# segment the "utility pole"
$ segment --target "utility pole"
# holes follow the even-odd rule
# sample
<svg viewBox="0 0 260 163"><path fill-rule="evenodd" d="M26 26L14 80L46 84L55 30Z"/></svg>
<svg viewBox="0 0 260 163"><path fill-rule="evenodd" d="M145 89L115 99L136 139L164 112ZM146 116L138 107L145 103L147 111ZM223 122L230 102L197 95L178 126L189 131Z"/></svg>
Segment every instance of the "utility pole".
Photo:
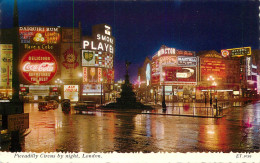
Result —
<svg viewBox="0 0 260 163"><path fill-rule="evenodd" d="M7 107L4 109L11 109L11 112L7 111L9 115L12 114L20 114L24 113L23 103L21 101L19 97L19 88L20 90L19 81L19 63L20 59L19 54L19 24L18 9L17 0L14 0L14 4L13 21L12 38L13 48L13 52L12 67L13 65L12 74L12 97L10 105L12 107L8 108ZM21 151L20 138L20 130L18 129L16 130L12 130L11 133L11 140L10 151L13 152L19 152ZM8 121L8 116L7 114L6 121Z"/></svg>

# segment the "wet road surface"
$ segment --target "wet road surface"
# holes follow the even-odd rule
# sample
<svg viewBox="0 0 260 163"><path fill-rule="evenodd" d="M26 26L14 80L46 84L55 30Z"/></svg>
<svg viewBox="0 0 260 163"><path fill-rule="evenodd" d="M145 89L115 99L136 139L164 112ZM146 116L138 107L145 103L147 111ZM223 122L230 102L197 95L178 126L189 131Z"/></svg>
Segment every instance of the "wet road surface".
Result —
<svg viewBox="0 0 260 163"><path fill-rule="evenodd" d="M251 104L244 107L236 107L228 110L228 114L222 118L205 118L178 116L143 114L103 112L91 112L83 114L76 114L73 110L69 113L62 112L60 106L58 109L45 111L38 111L38 103L25 103L25 113L30 113L30 127L31 133L21 140L22 152L57 152L61 151L76 152L112 152L114 151L121 152L198 152L206 151L216 152L220 151L225 152L247 152L260 151L260 103ZM2 151L8 151L8 144L1 144Z"/></svg>

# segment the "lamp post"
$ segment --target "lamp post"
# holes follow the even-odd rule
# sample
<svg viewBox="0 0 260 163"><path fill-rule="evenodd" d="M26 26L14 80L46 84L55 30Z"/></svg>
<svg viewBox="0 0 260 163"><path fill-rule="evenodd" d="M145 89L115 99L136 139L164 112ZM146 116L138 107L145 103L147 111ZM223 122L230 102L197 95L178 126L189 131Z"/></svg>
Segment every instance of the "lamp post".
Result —
<svg viewBox="0 0 260 163"><path fill-rule="evenodd" d="M216 79L214 77L210 76L206 79L209 81L214 81ZM211 87L210 88L210 106L212 106L212 100Z"/></svg>
<svg viewBox="0 0 260 163"><path fill-rule="evenodd" d="M82 97L83 87L83 82L84 78L83 80L83 75L80 71L80 73L78 73L78 76L80 80L79 83L79 101L82 101Z"/></svg>
<svg viewBox="0 0 260 163"><path fill-rule="evenodd" d="M101 77L101 98L100 103L102 106L102 96L103 84L103 79Z"/></svg>
<svg viewBox="0 0 260 163"><path fill-rule="evenodd" d="M162 102L162 106L164 113L166 111L166 107L165 98L165 72L161 75L163 76L162 81L163 79L163 91Z"/></svg>
<svg viewBox="0 0 260 163"><path fill-rule="evenodd" d="M212 86L214 86L215 99L216 105L216 115L218 115L218 111L217 102L216 89L217 83L214 81L212 84Z"/></svg>

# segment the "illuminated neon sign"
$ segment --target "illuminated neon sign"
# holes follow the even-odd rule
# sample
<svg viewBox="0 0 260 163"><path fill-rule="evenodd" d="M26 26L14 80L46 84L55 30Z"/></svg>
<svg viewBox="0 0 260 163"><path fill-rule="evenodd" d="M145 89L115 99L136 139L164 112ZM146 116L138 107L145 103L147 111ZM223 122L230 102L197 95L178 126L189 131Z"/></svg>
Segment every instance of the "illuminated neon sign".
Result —
<svg viewBox="0 0 260 163"><path fill-rule="evenodd" d="M228 57L229 55L229 51L227 50L221 50L221 53L223 57Z"/></svg>
<svg viewBox="0 0 260 163"><path fill-rule="evenodd" d="M167 54L171 55L175 55L176 53L175 48L170 48L166 47L168 48L161 48L157 53L158 57L159 56L166 54L167 56Z"/></svg>
<svg viewBox="0 0 260 163"><path fill-rule="evenodd" d="M195 57L188 57L178 56L178 65L181 66L196 66L197 64L197 58Z"/></svg>
<svg viewBox="0 0 260 163"><path fill-rule="evenodd" d="M251 64L251 57L247 57L246 60L246 66L247 72L247 76L251 76L252 75Z"/></svg>
<svg viewBox="0 0 260 163"><path fill-rule="evenodd" d="M88 77L87 67L83 67L83 82L87 82L88 80L87 81Z"/></svg>
<svg viewBox="0 0 260 163"><path fill-rule="evenodd" d="M23 57L23 58L21 62L21 70L22 74L27 81L34 84L42 84L47 83L53 78L57 71L57 64L56 60L52 55L52 54L44 50L33 50L29 52Z"/></svg>
<svg viewBox="0 0 260 163"><path fill-rule="evenodd" d="M221 50L221 52L223 52L230 55L231 57L235 57L250 56L251 54L251 47L240 47L242 48L237 48L229 49ZM222 54L223 57L223 53Z"/></svg>
<svg viewBox="0 0 260 163"><path fill-rule="evenodd" d="M146 77L147 87L149 85L151 77L151 73L150 64L148 63L146 67Z"/></svg>
<svg viewBox="0 0 260 163"><path fill-rule="evenodd" d="M60 39L59 27L35 27L27 26L25 27L19 27L19 31L21 43L24 44L38 43L47 44L55 44L59 43ZM32 50L32 47L28 46L24 49L31 48Z"/></svg>
<svg viewBox="0 0 260 163"><path fill-rule="evenodd" d="M165 65L170 65L174 66L177 65L177 57L175 56L164 56L159 58L159 62L160 66Z"/></svg>
<svg viewBox="0 0 260 163"><path fill-rule="evenodd" d="M114 38L115 37L111 36L111 27L107 25L97 25L96 27L95 25L93 29L94 37L89 37L84 40L83 41L82 48L86 50L91 50L105 52L112 54L114 54Z"/></svg>

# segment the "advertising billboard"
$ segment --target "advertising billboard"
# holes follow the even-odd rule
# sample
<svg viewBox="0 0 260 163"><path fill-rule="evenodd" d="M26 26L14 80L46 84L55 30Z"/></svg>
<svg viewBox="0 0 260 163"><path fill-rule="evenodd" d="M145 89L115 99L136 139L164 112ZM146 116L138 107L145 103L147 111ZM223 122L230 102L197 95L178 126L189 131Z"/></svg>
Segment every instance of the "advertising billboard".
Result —
<svg viewBox="0 0 260 163"><path fill-rule="evenodd" d="M19 47L20 58L24 58L20 62L21 71L19 72L20 78L21 83L26 84L46 84L51 81L54 77L54 75L58 74L60 71L57 73L58 67L56 60L59 58L60 52L61 33L59 27L32 26L23 26L19 28L20 49ZM47 67L50 70L46 71L48 72L40 71ZM37 69L42 69L39 71L35 70Z"/></svg>
<svg viewBox="0 0 260 163"><path fill-rule="evenodd" d="M210 75L214 74L214 77L218 80L222 80L226 78L226 65L224 60L223 59L213 58L201 58L201 66L200 66L202 77L201 75L201 80L207 80L207 79Z"/></svg>
<svg viewBox="0 0 260 163"><path fill-rule="evenodd" d="M12 67L13 49L12 44L0 44L0 88L12 88Z"/></svg>
<svg viewBox="0 0 260 163"><path fill-rule="evenodd" d="M96 62L95 63L96 56L97 56L99 55L94 52L96 51L86 50L82 50L82 66L95 66Z"/></svg>
<svg viewBox="0 0 260 163"><path fill-rule="evenodd" d="M114 48L115 44L114 45L115 40L113 36L111 36L111 27L108 25L104 24L100 24L100 25L93 26L92 32L93 31L92 37L87 37L83 39L83 41L82 48L86 50L91 50L103 52L106 52L113 55L113 57L115 52Z"/></svg>
<svg viewBox="0 0 260 163"><path fill-rule="evenodd" d="M175 56L163 56L159 58L159 66L176 66L177 64L177 57Z"/></svg>
<svg viewBox="0 0 260 163"><path fill-rule="evenodd" d="M100 95L101 93L101 84L84 84L83 87L83 92L82 90L84 96L84 94L87 95Z"/></svg>
<svg viewBox="0 0 260 163"><path fill-rule="evenodd" d="M113 55L105 52L100 52L89 50L82 50L82 66L90 66L101 67L108 68L112 69L113 67Z"/></svg>
<svg viewBox="0 0 260 163"><path fill-rule="evenodd" d="M173 48L168 47L164 45L163 44L154 56L158 56L159 57L163 55L167 55L170 56L168 55L181 56L195 56L195 52L194 51L180 50Z"/></svg>
<svg viewBox="0 0 260 163"><path fill-rule="evenodd" d="M80 72L80 57L79 52L80 44L75 43L74 45L71 43L62 43L61 46L60 62L61 74L61 78L64 79L78 79L79 77L77 72Z"/></svg>
<svg viewBox="0 0 260 163"><path fill-rule="evenodd" d="M64 85L64 99L70 99L72 101L78 101L78 91L79 93L78 85Z"/></svg>
<svg viewBox="0 0 260 163"><path fill-rule="evenodd" d="M25 45L23 46L29 48L34 49L34 46L34 45L32 46L29 44L35 44L35 46L39 43L40 44L42 44L36 47L38 49L51 48L51 46L46 46L49 44L58 44L60 41L60 28L56 27L37 27L30 26L26 26L22 27L19 27L20 43ZM40 48L41 47L43 48Z"/></svg>
<svg viewBox="0 0 260 163"><path fill-rule="evenodd" d="M151 67L149 63L146 65L146 81L147 87L150 83L151 77Z"/></svg>
<svg viewBox="0 0 260 163"><path fill-rule="evenodd" d="M165 55L175 55L176 53L176 49L175 48L171 48L164 46L163 45L157 53L158 56Z"/></svg>
<svg viewBox="0 0 260 163"><path fill-rule="evenodd" d="M57 71L57 64L56 60L52 55L52 54L44 50L32 50L25 55L21 61L20 66L20 71L25 79L29 82L33 84L41 84L48 83L55 75Z"/></svg>
<svg viewBox="0 0 260 163"><path fill-rule="evenodd" d="M251 47L242 47L240 48L227 49L221 50L221 53L223 57L228 57L228 56L232 57L236 57L249 56L251 55Z"/></svg>
<svg viewBox="0 0 260 163"><path fill-rule="evenodd" d="M197 64L197 58L195 57L190 57L178 56L178 66L196 66Z"/></svg>
<svg viewBox="0 0 260 163"><path fill-rule="evenodd" d="M101 79L103 80L102 82L104 83L108 83L112 84L114 80L114 71L113 69L109 69L93 67L83 67L83 71L82 69L83 75L83 83L101 83Z"/></svg>
<svg viewBox="0 0 260 163"><path fill-rule="evenodd" d="M246 72L247 80L249 80L252 74L252 62L251 57L246 57Z"/></svg>
<svg viewBox="0 0 260 163"><path fill-rule="evenodd" d="M179 56L195 56L195 52L193 51L180 50L176 50L176 54Z"/></svg>
<svg viewBox="0 0 260 163"><path fill-rule="evenodd" d="M163 72L165 72L165 76L163 80L167 83L174 82L174 83L183 82L181 83L190 82L196 82L196 67L163 67Z"/></svg>

